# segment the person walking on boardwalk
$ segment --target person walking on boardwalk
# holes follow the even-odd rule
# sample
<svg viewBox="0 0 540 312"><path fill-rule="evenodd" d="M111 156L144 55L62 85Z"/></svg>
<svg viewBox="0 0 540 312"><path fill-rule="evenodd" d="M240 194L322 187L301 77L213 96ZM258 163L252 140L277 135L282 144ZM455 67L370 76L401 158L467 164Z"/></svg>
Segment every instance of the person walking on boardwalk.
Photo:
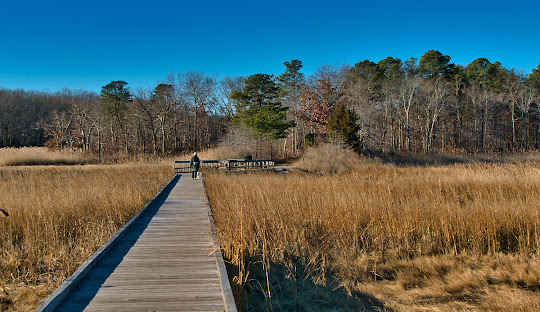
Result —
<svg viewBox="0 0 540 312"><path fill-rule="evenodd" d="M190 161L190 165L192 174L192 179L195 179L199 170L200 162L196 152L195 151Z"/></svg>

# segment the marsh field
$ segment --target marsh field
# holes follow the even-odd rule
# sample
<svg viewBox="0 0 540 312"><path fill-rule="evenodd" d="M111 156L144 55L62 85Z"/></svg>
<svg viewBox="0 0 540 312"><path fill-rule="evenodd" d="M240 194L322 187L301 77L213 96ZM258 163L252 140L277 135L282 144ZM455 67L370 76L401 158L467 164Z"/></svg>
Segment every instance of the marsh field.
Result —
<svg viewBox="0 0 540 312"><path fill-rule="evenodd" d="M287 175L255 173L241 174L208 173L205 181L222 249L229 260L237 301L241 302L241 309L252 311L356 311L360 310L421 311L540 311L540 259L538 253L540 241L540 164L536 162L501 164L478 163L427 167L400 167L363 160L350 162L351 156L344 158L345 167L325 170L334 174L323 174L310 162Z"/></svg>
<svg viewBox="0 0 540 312"><path fill-rule="evenodd" d="M151 198L158 192L173 175L172 164L132 163L112 165L78 165L88 160L70 154L48 153L42 149L0 149L0 208L6 211L10 216L0 216L0 311L31 311L82 264L85 260L103 244Z"/></svg>
<svg viewBox="0 0 540 312"><path fill-rule="evenodd" d="M322 157L306 157L292 166L290 174L205 172L205 182L221 246L228 263L229 276L241 311L356 311L360 310L417 311L536 311L540 309L540 259L538 252L540 241L540 163L532 161L426 166L397 166L359 158L344 151L329 164L323 151ZM172 163L138 162L110 165L46 154L33 155L27 159L40 159L37 167L19 163L8 165L0 152L0 188L1 208L9 212L9 217L0 217L0 311L31 311L152 197L172 176Z"/></svg>

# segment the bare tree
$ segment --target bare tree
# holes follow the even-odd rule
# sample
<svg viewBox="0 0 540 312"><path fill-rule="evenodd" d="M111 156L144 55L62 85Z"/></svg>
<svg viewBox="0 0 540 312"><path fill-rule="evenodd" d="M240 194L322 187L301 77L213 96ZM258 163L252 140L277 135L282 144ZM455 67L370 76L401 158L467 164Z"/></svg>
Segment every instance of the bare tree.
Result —
<svg viewBox="0 0 540 312"><path fill-rule="evenodd" d="M245 78L241 76L235 77L226 77L221 80L217 85L216 92L218 103L217 102L216 112L221 115L225 117L229 121L231 121L235 111L232 99L231 98L231 93L234 91L241 91L245 84Z"/></svg>
<svg viewBox="0 0 540 312"><path fill-rule="evenodd" d="M157 154L158 136L158 113L153 105L151 98L151 91L140 88L136 91L135 96L133 102L138 110L135 114L135 117L139 118L143 123L145 127L149 130L152 140L152 151L155 156Z"/></svg>
<svg viewBox="0 0 540 312"><path fill-rule="evenodd" d="M73 146L73 134L72 136L73 128L72 129L73 116L69 112L63 111L62 112L54 111L49 120L46 121L43 125L43 127L47 132L50 137L50 139L46 142L46 146L52 149L57 150L61 150L66 147L72 150Z"/></svg>
<svg viewBox="0 0 540 312"><path fill-rule="evenodd" d="M518 91L517 96L517 106L522 116L522 148L526 151L528 148L528 126L529 112L534 98L533 91L533 87L522 84Z"/></svg>
<svg viewBox="0 0 540 312"><path fill-rule="evenodd" d="M188 116L192 113L194 121L191 125L190 134L193 144L193 149L197 150L208 147L210 143L209 126L207 116L215 110L215 103L217 102L215 94L216 88L216 80L214 76L210 76L200 72L188 72L186 73L178 73L177 76L180 88L180 94L188 110Z"/></svg>
<svg viewBox="0 0 540 312"><path fill-rule="evenodd" d="M447 103L447 99L449 92L446 82L441 76L431 79L424 79L422 91L424 96L423 101L420 102L423 110L425 119L424 138L424 144L425 152L432 151L434 132L436 123Z"/></svg>
<svg viewBox="0 0 540 312"><path fill-rule="evenodd" d="M517 106L520 89L523 82L520 78L515 72L511 71L507 76L506 82L506 90L507 90L506 94L508 98L508 102L509 108L511 115L512 141L512 149L516 149L516 120L515 111Z"/></svg>
<svg viewBox="0 0 540 312"><path fill-rule="evenodd" d="M170 124L169 120L174 111L176 103L176 98L175 93L174 86L169 84L159 84L155 89L151 101L157 113L157 120L159 121L159 125L161 133L161 151L164 155L166 151L166 144L168 133L168 125Z"/></svg>
<svg viewBox="0 0 540 312"><path fill-rule="evenodd" d="M489 100L487 96L488 94L482 85L478 81L472 80L466 88L464 88L465 93L467 94L471 102L473 114L474 122L474 126L472 130L476 141L475 146L477 150L482 151L484 150L485 140L485 129L486 125L484 123L485 112Z"/></svg>
<svg viewBox="0 0 540 312"><path fill-rule="evenodd" d="M411 108L414 102L414 97L418 90L420 85L420 78L416 77L408 76L402 80L399 87L400 103L402 107L405 119L405 128L407 140L407 149L411 152L411 141L410 120Z"/></svg>

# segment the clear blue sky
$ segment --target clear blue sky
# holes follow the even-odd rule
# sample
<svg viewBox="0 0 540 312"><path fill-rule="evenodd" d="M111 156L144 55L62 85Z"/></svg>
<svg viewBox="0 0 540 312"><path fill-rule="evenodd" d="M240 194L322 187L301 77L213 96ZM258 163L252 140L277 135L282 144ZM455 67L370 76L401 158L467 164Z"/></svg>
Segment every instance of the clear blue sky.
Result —
<svg viewBox="0 0 540 312"><path fill-rule="evenodd" d="M169 0L137 1L94 0L90 1L59 0L39 1L3 1L0 7L0 88L51 91L57 91L63 88L82 89L99 92L102 86L113 80L125 80L132 89L154 86L171 72L200 71L220 77L261 73L279 74L284 70L283 62L298 59L304 63L303 73L309 74L323 64L353 64L366 59L376 62L388 56L400 58L420 57L431 48L450 56L455 64L467 64L479 57L487 57L491 62L499 61L507 68L523 69L527 74L540 63L540 24L538 20L539 0L489 1L342 1L281 1L175 1Z"/></svg>

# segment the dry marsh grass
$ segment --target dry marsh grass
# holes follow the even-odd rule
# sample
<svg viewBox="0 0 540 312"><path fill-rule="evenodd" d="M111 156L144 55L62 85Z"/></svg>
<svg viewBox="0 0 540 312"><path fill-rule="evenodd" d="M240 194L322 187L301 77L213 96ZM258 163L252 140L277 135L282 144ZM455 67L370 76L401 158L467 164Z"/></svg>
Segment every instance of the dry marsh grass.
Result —
<svg viewBox="0 0 540 312"><path fill-rule="evenodd" d="M0 188L1 208L9 212L9 217L0 217L0 311L31 311L100 246L104 243L148 201L172 176L172 164L163 165L141 164L109 165L12 167L0 167Z"/></svg>
<svg viewBox="0 0 540 312"><path fill-rule="evenodd" d="M296 169L304 172L308 172L318 174L338 174L349 173L363 166L367 160L361 157L350 149L330 144L323 144L317 148L308 148L301 158L291 166L292 169Z"/></svg>
<svg viewBox="0 0 540 312"><path fill-rule="evenodd" d="M82 164L97 163L97 158L90 156L80 153L74 153L66 151L58 151L52 152L44 147L24 147L20 148L0 148L0 166L44 165L77 165Z"/></svg>
<svg viewBox="0 0 540 312"><path fill-rule="evenodd" d="M283 282L272 282L270 271L279 263L287 280L302 268L302 280L310 280L315 285L328 286L353 295L363 293L384 303L385 308L401 311L432 311L501 310L536 311L540 308L540 259L538 253L540 242L540 167L537 163L456 165L437 167L397 167L360 161L346 174L318 175L300 173L285 175L255 173L251 174L210 173L205 180L221 245L226 256L237 269L234 281L244 285L244 293L263 293L267 308L281 309L275 294ZM267 272L256 276L257 265ZM342 306L340 310L354 310ZM254 304L248 302L244 308Z"/></svg>

